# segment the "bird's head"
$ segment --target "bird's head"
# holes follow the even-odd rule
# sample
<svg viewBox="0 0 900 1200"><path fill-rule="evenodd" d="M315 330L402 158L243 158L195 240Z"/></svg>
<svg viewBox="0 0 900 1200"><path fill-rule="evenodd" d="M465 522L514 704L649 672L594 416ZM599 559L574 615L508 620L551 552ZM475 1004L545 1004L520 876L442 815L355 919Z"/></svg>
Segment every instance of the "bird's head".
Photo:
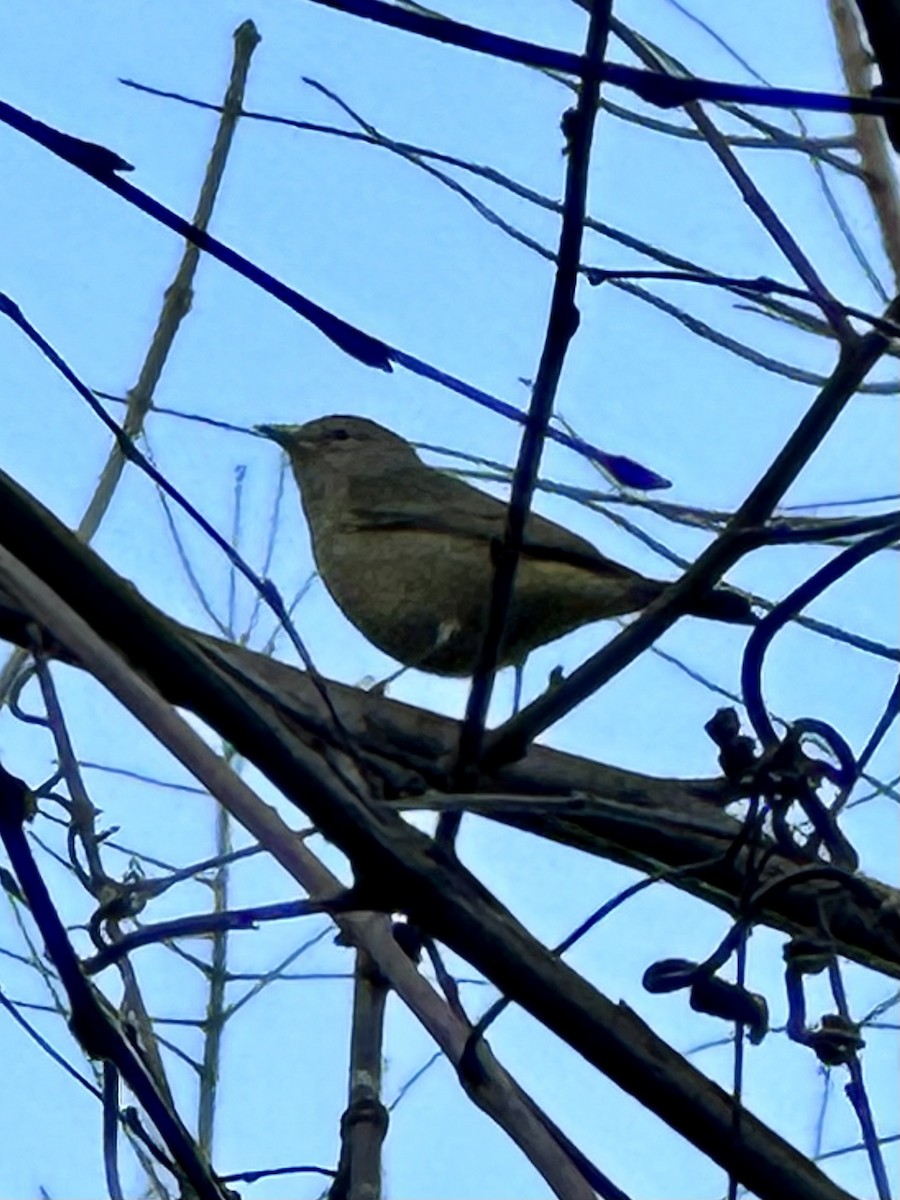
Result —
<svg viewBox="0 0 900 1200"><path fill-rule="evenodd" d="M257 433L281 446L288 454L292 461L302 466L324 460L332 467L343 467L349 472L353 463L372 457L383 459L390 456L414 456L415 452L404 439L372 420L355 416L333 415L315 419L300 425L259 425L255 427Z"/></svg>

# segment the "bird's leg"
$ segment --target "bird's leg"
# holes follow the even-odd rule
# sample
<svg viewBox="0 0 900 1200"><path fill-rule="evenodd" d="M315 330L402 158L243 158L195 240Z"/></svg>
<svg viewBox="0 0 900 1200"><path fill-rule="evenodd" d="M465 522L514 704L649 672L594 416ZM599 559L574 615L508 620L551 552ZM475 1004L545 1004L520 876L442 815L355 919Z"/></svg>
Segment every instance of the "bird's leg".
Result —
<svg viewBox="0 0 900 1200"><path fill-rule="evenodd" d="M427 651L421 656L419 660L408 663L392 673L382 680L373 684L368 690L372 696L383 697L386 693L386 688L408 670L417 668L421 662L427 661L434 652L450 641L460 632L459 622L453 620L442 622L439 627L435 639Z"/></svg>
<svg viewBox="0 0 900 1200"><path fill-rule="evenodd" d="M387 687L405 673L410 668L403 666L393 672L383 679L374 683L370 688L366 689L373 697L382 698L385 696Z"/></svg>

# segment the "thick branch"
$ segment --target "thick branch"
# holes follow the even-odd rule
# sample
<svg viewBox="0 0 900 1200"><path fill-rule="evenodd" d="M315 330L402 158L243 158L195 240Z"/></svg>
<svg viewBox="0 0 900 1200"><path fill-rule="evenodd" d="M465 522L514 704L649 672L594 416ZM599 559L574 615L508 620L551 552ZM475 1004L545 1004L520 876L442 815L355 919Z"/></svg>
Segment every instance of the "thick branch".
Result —
<svg viewBox="0 0 900 1200"><path fill-rule="evenodd" d="M644 872L677 871L670 883L736 915L748 881L746 851L728 864L724 855L740 830L739 822L724 810L730 794L723 780L681 780L652 777L534 745L522 759L478 780L478 798L464 800L466 810ZM370 778L378 779L385 799L409 797L409 808L424 791L448 791L460 726L453 719L328 680L329 697ZM839 955L900 979L900 899L895 888L859 875L851 892L831 880L808 878L789 888L777 888L757 914L757 920L795 936L820 937L824 921ZM259 700L269 702L292 735L309 747L343 746L319 692L306 672L240 646L180 626L146 604L175 634L207 653ZM28 615L0 590L0 636L28 646ZM798 854L795 860L767 845L768 857L761 884L782 880L813 861ZM153 680L169 702L201 714L179 673ZM514 797L510 802L495 802L492 797Z"/></svg>
<svg viewBox="0 0 900 1200"><path fill-rule="evenodd" d="M746 1110L741 1111L742 1138L734 1140L735 1102L653 1032L634 1012L612 1002L542 946L463 866L369 795L335 759L310 750L292 733L273 706L262 702L257 690L239 680L213 650L181 635L178 626L157 612L12 481L0 473L0 538L12 553L161 690L168 691L177 678L193 709L247 757L347 855L354 868L359 907L406 911L412 920L456 951L588 1061L765 1200L790 1194L800 1200L836 1200L847 1195L802 1155Z"/></svg>

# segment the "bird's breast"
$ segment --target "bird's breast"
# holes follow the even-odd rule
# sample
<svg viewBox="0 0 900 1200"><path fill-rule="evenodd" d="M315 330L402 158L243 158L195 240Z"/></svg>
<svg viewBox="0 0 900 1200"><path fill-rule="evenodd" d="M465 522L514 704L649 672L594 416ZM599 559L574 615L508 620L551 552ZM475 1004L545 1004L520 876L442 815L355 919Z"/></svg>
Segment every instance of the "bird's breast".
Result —
<svg viewBox="0 0 900 1200"><path fill-rule="evenodd" d="M331 527L312 536L316 563L330 594L349 620L375 645L403 664L443 674L471 675L484 637L494 576L490 542L423 530L354 530ZM501 663L520 661L532 646L554 639L584 623L633 609L627 579L607 578L568 563L528 559L527 553L520 559Z"/></svg>

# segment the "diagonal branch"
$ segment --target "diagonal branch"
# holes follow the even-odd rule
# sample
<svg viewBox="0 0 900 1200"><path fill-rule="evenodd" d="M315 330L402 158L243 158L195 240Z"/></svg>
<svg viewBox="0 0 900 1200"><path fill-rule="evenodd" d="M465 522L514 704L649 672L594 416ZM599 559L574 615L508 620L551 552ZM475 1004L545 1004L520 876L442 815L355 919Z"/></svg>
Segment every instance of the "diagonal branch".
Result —
<svg viewBox="0 0 900 1200"><path fill-rule="evenodd" d="M668 871L668 882L736 916L755 867L745 851L729 864L726 857L742 826L724 810L731 795L723 780L676 780L655 778L533 745L526 756L478 779L478 794L452 798L458 807L643 872ZM766 840L764 883L794 880L792 887L769 891L756 919L795 936L817 938L826 927L839 954L894 977L900 977L900 901L894 888L857 875L852 890L815 878L794 879L799 867L813 865L816 859L789 857ZM329 680L327 690L368 777L380 781L385 798L398 797L407 808L448 807L449 798L437 803L427 795L447 792L458 742L458 721ZM271 707L294 737L309 748L340 750L343 744L313 679L305 672L249 649L179 626L141 600L141 611L212 658L234 681ZM0 588L0 635L29 645L29 616ZM201 713L178 672L155 675L156 684L170 703ZM43 651L73 661L56 640ZM685 873L685 865L705 863Z"/></svg>
<svg viewBox="0 0 900 1200"><path fill-rule="evenodd" d="M790 1194L800 1200L846 1200L846 1195L801 1154L751 1114L741 1109L742 1139L731 1137L736 1110L734 1101L657 1035L634 1012L612 1002L538 942L465 868L428 838L345 782L342 772L291 736L281 717L218 665L199 645L179 636L176 624L159 616L44 510L35 521L35 503L0 474L0 496L9 519L0 520L0 537L29 569L15 575L17 593L27 588L29 610L46 591L64 601L98 634L109 632L133 666L164 688L178 675L194 709L259 768L352 861L359 907L407 912L411 920L452 948L592 1064L765 1200Z"/></svg>
<svg viewBox="0 0 900 1200"><path fill-rule="evenodd" d="M829 380L763 476L714 543L707 547L683 576L631 624L551 691L545 693L486 739L484 767L490 768L516 757L529 742L626 667L677 620L690 600L720 579L743 556L745 530L763 524L829 432L861 382L884 353L889 341L882 332L873 331L843 352ZM900 318L900 297L889 305L885 315L891 322Z"/></svg>
<svg viewBox="0 0 900 1200"><path fill-rule="evenodd" d="M536 484L541 455L568 347L577 329L579 317L575 301L586 208L590 155L599 97L599 79L582 81L576 107L569 111L568 164L556 271L547 327L518 458L513 478L502 547L498 547L486 626L461 732L457 776L462 781L480 756L488 708L513 595L514 580L522 548L525 526ZM586 59L599 65L606 50L612 0L598 0L592 11L586 42ZM452 841L459 823L459 814L446 814L438 824L438 838Z"/></svg>

